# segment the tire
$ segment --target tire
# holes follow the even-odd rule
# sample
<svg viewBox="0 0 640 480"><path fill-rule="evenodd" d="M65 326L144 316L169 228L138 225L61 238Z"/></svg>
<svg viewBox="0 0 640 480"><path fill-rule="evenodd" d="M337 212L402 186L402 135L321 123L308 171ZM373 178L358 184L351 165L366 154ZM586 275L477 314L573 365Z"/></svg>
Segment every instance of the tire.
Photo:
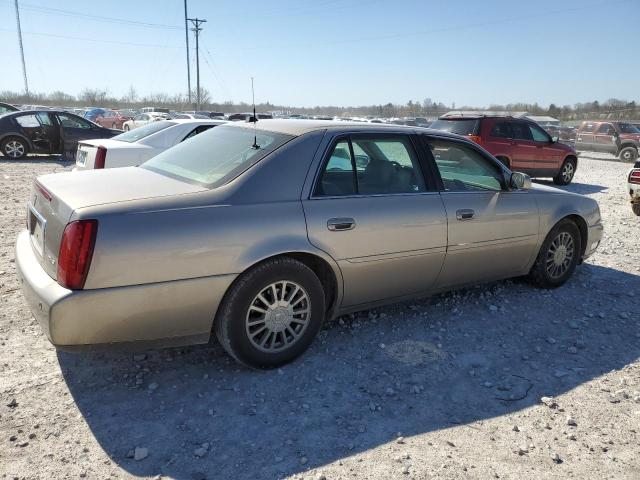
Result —
<svg viewBox="0 0 640 480"><path fill-rule="evenodd" d="M622 148L620 152L619 153L618 157L621 161L630 162L635 162L638 157L638 151L636 147L630 146L628 147Z"/></svg>
<svg viewBox="0 0 640 480"><path fill-rule="evenodd" d="M563 163L559 171L555 177L553 177L553 180L556 185L568 185L572 181L575 174L576 168L577 163L575 159L571 158L567 158Z"/></svg>
<svg viewBox="0 0 640 480"><path fill-rule="evenodd" d="M541 247L535 262L528 276L529 280L535 285L544 288L555 288L564 284L573 273L582 253L582 249L580 232L576 224L572 220L564 219L554 226L547 236ZM571 252L571 258L568 254L563 257L562 253L553 253L560 251L559 247L564 245L566 253Z"/></svg>
<svg viewBox="0 0 640 480"><path fill-rule="evenodd" d="M640 203L636 203L632 204L632 210L635 215L640 216Z"/></svg>
<svg viewBox="0 0 640 480"><path fill-rule="evenodd" d="M112 127L110 128L115 129L117 128L117 124L116 123L112 123Z"/></svg>
<svg viewBox="0 0 640 480"><path fill-rule="evenodd" d="M22 139L18 137L10 137L4 140L3 140L0 146L0 149L3 155L7 158L14 160L22 159L27 155L29 150L27 142Z"/></svg>
<svg viewBox="0 0 640 480"><path fill-rule="evenodd" d="M124 125L124 131L130 131L130 129L129 125Z"/></svg>
<svg viewBox="0 0 640 480"><path fill-rule="evenodd" d="M266 261L240 276L229 289L220 307L214 323L215 334L223 348L237 361L247 366L255 368L273 368L292 361L307 349L321 328L325 315L325 299L323 286L314 272L304 264L288 257L282 257Z"/></svg>

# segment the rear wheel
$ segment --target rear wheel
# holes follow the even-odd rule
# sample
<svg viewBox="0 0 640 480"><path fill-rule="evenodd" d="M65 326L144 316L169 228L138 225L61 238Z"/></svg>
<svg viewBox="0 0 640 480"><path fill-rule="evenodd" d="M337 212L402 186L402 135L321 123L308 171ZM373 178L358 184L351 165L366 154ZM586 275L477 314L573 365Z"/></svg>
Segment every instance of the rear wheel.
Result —
<svg viewBox="0 0 640 480"><path fill-rule="evenodd" d="M11 137L4 140L0 146L3 155L11 159L20 159L26 156L28 152L28 146L26 142L22 139L17 137Z"/></svg>
<svg viewBox="0 0 640 480"><path fill-rule="evenodd" d="M638 151L636 147L630 146L622 149L619 154L619 159L626 162L631 162L635 161L638 157Z"/></svg>
<svg viewBox="0 0 640 480"><path fill-rule="evenodd" d="M571 158L567 158L563 163L560 170L557 175L553 179L554 183L558 185L568 185L572 180L575 174L576 166L576 161Z"/></svg>
<svg viewBox="0 0 640 480"><path fill-rule="evenodd" d="M640 203L636 203L632 204L632 210L635 215L640 216Z"/></svg>
<svg viewBox="0 0 640 480"><path fill-rule="evenodd" d="M290 258L285 257L266 261L239 277L226 294L215 321L215 333L223 348L240 363L256 368L271 368L290 362L304 352L314 339L322 324L325 314L325 299L322 284L314 272L302 263Z"/></svg>
<svg viewBox="0 0 640 480"><path fill-rule="evenodd" d="M543 243L535 262L529 274L529 279L536 285L545 288L555 288L561 286L572 274L577 264L582 251L580 232L575 223L570 220L566 219L559 222L550 232Z"/></svg>

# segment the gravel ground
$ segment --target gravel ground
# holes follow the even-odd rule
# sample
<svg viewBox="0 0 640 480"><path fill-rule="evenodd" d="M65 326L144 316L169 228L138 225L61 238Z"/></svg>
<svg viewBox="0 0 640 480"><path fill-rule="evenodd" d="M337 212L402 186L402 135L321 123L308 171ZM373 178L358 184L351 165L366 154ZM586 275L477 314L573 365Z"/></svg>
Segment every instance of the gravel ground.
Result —
<svg viewBox="0 0 640 480"><path fill-rule="evenodd" d="M0 478L33 479L166 477L180 479L269 479L273 478L340 479L451 479L520 478L640 479L640 250L638 242L640 219L632 214L625 190L627 164L582 158L574 184L566 188L598 199L607 231L600 249L563 287L553 291L537 290L520 281L501 282L344 317L327 324L308 353L292 365L269 372L248 371L231 362L217 345L133 353L64 353L53 350L26 307L14 273L13 243L25 220L25 205L33 176L71 168L50 158L20 162L0 161L0 186L4 196L0 209Z"/></svg>

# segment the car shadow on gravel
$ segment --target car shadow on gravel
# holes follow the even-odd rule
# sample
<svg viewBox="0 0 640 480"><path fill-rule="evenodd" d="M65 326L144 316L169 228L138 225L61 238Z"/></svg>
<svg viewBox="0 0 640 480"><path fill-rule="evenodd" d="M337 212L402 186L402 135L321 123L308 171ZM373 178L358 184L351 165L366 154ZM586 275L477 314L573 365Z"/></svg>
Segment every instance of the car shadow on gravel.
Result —
<svg viewBox="0 0 640 480"><path fill-rule="evenodd" d="M539 403L541 396L557 396L608 372L622 368L640 358L639 326L636 310L637 302L628 292L640 292L640 276L588 264L579 268L569 284L552 291L538 290L522 282L500 282L340 318L326 326L308 353L301 359L276 371L251 371L231 362L218 345L149 351L135 356L130 353L57 353L62 371L74 400L97 441L117 465L132 475L165 475L178 479L209 478L275 478L311 470L396 440L400 434L408 444L415 435L446 429L516 412ZM473 424L474 434L484 431L488 443L492 433L480 423ZM132 458L136 447L147 449L148 457L138 460ZM454 453L464 445L443 445ZM606 402L608 393L596 392Z"/></svg>
<svg viewBox="0 0 640 480"><path fill-rule="evenodd" d="M534 182L544 185L549 186L560 189L566 191L576 193L583 195L588 195L596 193L605 192L608 188L608 187L600 185L573 182L568 185L562 186L556 185L553 181L535 179Z"/></svg>
<svg viewBox="0 0 640 480"><path fill-rule="evenodd" d="M0 165L5 164L9 164L13 165L20 164L28 165L39 164L48 164L55 163L61 166L68 166L73 164L74 160L67 160L64 156L60 155L31 155L24 158L15 160L0 156Z"/></svg>

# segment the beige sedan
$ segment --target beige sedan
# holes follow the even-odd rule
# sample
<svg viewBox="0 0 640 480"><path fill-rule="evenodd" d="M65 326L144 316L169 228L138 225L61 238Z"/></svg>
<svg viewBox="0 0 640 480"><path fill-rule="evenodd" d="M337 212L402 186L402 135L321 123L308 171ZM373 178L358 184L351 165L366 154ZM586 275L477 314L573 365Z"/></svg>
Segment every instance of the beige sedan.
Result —
<svg viewBox="0 0 640 480"><path fill-rule="evenodd" d="M598 247L603 229L596 201L547 186L532 186L528 176L509 171L479 146L457 135L403 126L320 121L272 120L222 125L171 148L138 167L52 174L36 179L28 207L28 228L17 238L16 261L25 297L52 344L64 349L83 348L106 344L175 345L207 342L214 334L233 358L253 367L272 367L289 362L307 349L326 318L474 283L525 275L535 284L549 289L564 284L577 266Z"/></svg>

